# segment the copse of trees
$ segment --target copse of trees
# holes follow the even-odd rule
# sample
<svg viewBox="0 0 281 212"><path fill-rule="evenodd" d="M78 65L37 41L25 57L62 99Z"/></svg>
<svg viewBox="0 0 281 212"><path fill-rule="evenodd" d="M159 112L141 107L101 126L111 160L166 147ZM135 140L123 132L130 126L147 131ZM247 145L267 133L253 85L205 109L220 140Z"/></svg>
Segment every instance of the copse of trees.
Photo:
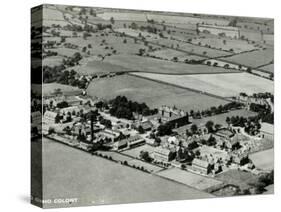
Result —
<svg viewBox="0 0 281 212"><path fill-rule="evenodd" d="M142 114L140 115L146 116L155 114L159 111L156 109L150 109L145 103L141 103L135 102L129 100L124 96L118 96L114 99L109 101L109 102L111 106L109 112L112 115L118 118L125 118L131 120L135 119L134 118L133 113Z"/></svg>

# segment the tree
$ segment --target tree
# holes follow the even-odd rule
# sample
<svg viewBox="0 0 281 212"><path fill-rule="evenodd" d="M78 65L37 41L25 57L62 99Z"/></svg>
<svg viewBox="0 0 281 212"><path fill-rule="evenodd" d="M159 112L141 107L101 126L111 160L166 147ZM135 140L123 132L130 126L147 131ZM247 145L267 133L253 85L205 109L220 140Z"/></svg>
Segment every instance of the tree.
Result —
<svg viewBox="0 0 281 212"><path fill-rule="evenodd" d="M112 16L110 19L111 24L114 24L115 22L114 18Z"/></svg>
<svg viewBox="0 0 281 212"><path fill-rule="evenodd" d="M194 123L191 127L191 130L193 134L197 133L198 129L197 125L195 124Z"/></svg>
<svg viewBox="0 0 281 212"><path fill-rule="evenodd" d="M151 162L152 159L151 158L149 155L150 154L146 151L142 151L141 150L140 155L139 157L145 161L147 162Z"/></svg>
<svg viewBox="0 0 281 212"><path fill-rule="evenodd" d="M142 134L145 133L145 132L142 126L140 125L139 124L138 131L141 135Z"/></svg>
<svg viewBox="0 0 281 212"><path fill-rule="evenodd" d="M213 131L214 124L213 121L208 121L205 125L205 126L208 130L209 133L212 133Z"/></svg>

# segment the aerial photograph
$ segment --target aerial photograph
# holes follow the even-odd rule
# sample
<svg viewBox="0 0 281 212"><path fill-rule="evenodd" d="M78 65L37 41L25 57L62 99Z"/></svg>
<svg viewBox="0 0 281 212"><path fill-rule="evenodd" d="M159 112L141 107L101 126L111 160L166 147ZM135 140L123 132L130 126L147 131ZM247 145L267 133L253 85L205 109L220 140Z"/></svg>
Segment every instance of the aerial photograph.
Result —
<svg viewBox="0 0 281 212"><path fill-rule="evenodd" d="M31 187L32 201L46 208L82 206L212 198L274 193L274 20L270 18L261 18L122 9L45 4L31 9Z"/></svg>

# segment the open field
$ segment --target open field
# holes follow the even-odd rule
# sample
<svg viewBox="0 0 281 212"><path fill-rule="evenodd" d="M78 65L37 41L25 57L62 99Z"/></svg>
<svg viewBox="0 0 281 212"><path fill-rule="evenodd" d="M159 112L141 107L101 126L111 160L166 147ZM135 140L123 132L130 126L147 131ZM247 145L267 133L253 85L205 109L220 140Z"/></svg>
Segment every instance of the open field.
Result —
<svg viewBox="0 0 281 212"><path fill-rule="evenodd" d="M255 153L250 155L250 158L253 162L257 168L264 170L273 170L274 168L274 152L273 148L271 149L270 149L258 152Z"/></svg>
<svg viewBox="0 0 281 212"><path fill-rule="evenodd" d="M200 56L192 55L185 53L170 49L162 49L160 50L151 52L149 55L164 59L171 60L175 57L177 57L178 61L183 62L187 59L190 61L191 60L203 60L206 58Z"/></svg>
<svg viewBox="0 0 281 212"><path fill-rule="evenodd" d="M60 89L62 92L71 93L71 92L76 93L82 92L79 88L67 85L65 85L57 83L44 83L43 86L38 84L39 85L33 84L32 87L33 85L32 90L38 92L42 93L41 92L41 87L42 89L44 97L50 95L53 91L54 93L54 89Z"/></svg>
<svg viewBox="0 0 281 212"><path fill-rule="evenodd" d="M61 65L63 60L63 57L61 56L49 56L51 57L47 57L42 60L42 65L44 66L48 66L52 67Z"/></svg>
<svg viewBox="0 0 281 212"><path fill-rule="evenodd" d="M197 189L200 190L205 190L211 187L219 185L222 183L221 181L195 174L187 171L181 170L177 168L171 168L157 173L157 175L176 181L184 184Z"/></svg>
<svg viewBox="0 0 281 212"><path fill-rule="evenodd" d="M242 53L238 55L233 56L224 58L225 61L233 62L252 67L257 67L266 64L270 63L274 58L274 50L270 48L269 48L265 50L264 50Z"/></svg>
<svg viewBox="0 0 281 212"><path fill-rule="evenodd" d="M191 199L213 197L212 195L176 183L171 181L130 168L89 154L79 150L51 141L47 139L43 139L43 166L44 174L43 183L44 189L43 193L44 199L50 199L65 197L77 197L79 200L77 204L73 204L72 206L99 204L112 204L136 202L140 202L163 201L181 199ZM48 205L47 203L47 207L62 207L67 205Z"/></svg>
<svg viewBox="0 0 281 212"><path fill-rule="evenodd" d="M86 65L81 67L78 71L79 73L84 74L96 74L100 73L119 72L125 72L129 71L129 70L123 67L117 65L113 65L109 63L105 62L92 60L93 61L89 61Z"/></svg>
<svg viewBox="0 0 281 212"><path fill-rule="evenodd" d="M271 72L272 73L274 73L274 64L268 64L270 65L263 66L258 69L260 69Z"/></svg>
<svg viewBox="0 0 281 212"><path fill-rule="evenodd" d="M136 71L145 72L157 73L174 74L188 74L217 73L221 73L228 72L230 71L223 68L215 67L211 67L204 65L193 65L181 63L177 63L169 61L165 61L157 59L147 57L143 57L134 55L117 55L115 56L109 57L104 60L107 62L116 65L125 67L126 68Z"/></svg>
<svg viewBox="0 0 281 212"><path fill-rule="evenodd" d="M226 183L226 184L230 184L234 185L239 186L241 190L247 189L251 186L248 184L254 183L258 180L258 176L251 173L237 170L230 170L216 175L215 179L220 180Z"/></svg>
<svg viewBox="0 0 281 212"><path fill-rule="evenodd" d="M190 88L200 91L203 93L208 93L216 95L223 97L227 97L236 96L241 92L245 92L249 95L254 93L263 92L269 92L273 93L274 88L273 81L268 80L251 74L245 73L239 73L217 74L209 74L187 75L183 76L175 75L170 75L150 73L132 73L132 74L143 77L164 82L176 85L179 85L183 87Z"/></svg>
<svg viewBox="0 0 281 212"><path fill-rule="evenodd" d="M199 44L197 43L201 43L202 46L206 45L210 45L212 47L220 49L230 51L228 50L233 49L234 52L237 53L245 51L254 50L255 48L253 44L249 44L248 42L243 40L233 39L221 37L210 37L210 36L206 38L199 38L192 40L192 43ZM224 42L225 40L225 44Z"/></svg>
<svg viewBox="0 0 281 212"><path fill-rule="evenodd" d="M123 95L132 100L140 102L145 102L149 107L156 108L163 105L167 105L171 106L175 105L180 108L186 111L192 110L200 110L209 108L211 106L217 106L228 102L223 100L211 97L190 91L183 89L160 83L155 82L129 75L116 76L116 77L97 80L91 82L87 90L88 94L91 96L95 96L109 100L114 98L119 95Z"/></svg>

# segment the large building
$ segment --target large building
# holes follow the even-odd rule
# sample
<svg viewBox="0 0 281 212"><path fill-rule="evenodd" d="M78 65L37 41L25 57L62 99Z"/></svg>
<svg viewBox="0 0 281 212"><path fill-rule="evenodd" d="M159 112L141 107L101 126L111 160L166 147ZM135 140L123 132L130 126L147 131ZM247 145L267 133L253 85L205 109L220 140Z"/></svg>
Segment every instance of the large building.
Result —
<svg viewBox="0 0 281 212"><path fill-rule="evenodd" d="M158 112L160 116L159 118L160 118L162 123L167 123L167 122L173 125L174 128L176 128L180 127L189 123L189 118L188 113L187 113L182 110L175 108L177 107L161 106L162 107L158 108Z"/></svg>
<svg viewBox="0 0 281 212"><path fill-rule="evenodd" d="M175 158L175 156L176 152L171 150L167 148L165 148L161 146L157 147L156 147L153 154L154 154L154 159L157 161L161 161L168 162Z"/></svg>
<svg viewBox="0 0 281 212"><path fill-rule="evenodd" d="M200 32L213 34L219 36L223 36L235 38L240 38L240 32L238 28L237 27L227 26L219 26L213 25L200 24L197 28L199 31Z"/></svg>
<svg viewBox="0 0 281 212"><path fill-rule="evenodd" d="M211 170L211 166L209 162L207 161L196 158L192 161L192 166L193 170L202 174L206 174L205 175L209 174Z"/></svg>

